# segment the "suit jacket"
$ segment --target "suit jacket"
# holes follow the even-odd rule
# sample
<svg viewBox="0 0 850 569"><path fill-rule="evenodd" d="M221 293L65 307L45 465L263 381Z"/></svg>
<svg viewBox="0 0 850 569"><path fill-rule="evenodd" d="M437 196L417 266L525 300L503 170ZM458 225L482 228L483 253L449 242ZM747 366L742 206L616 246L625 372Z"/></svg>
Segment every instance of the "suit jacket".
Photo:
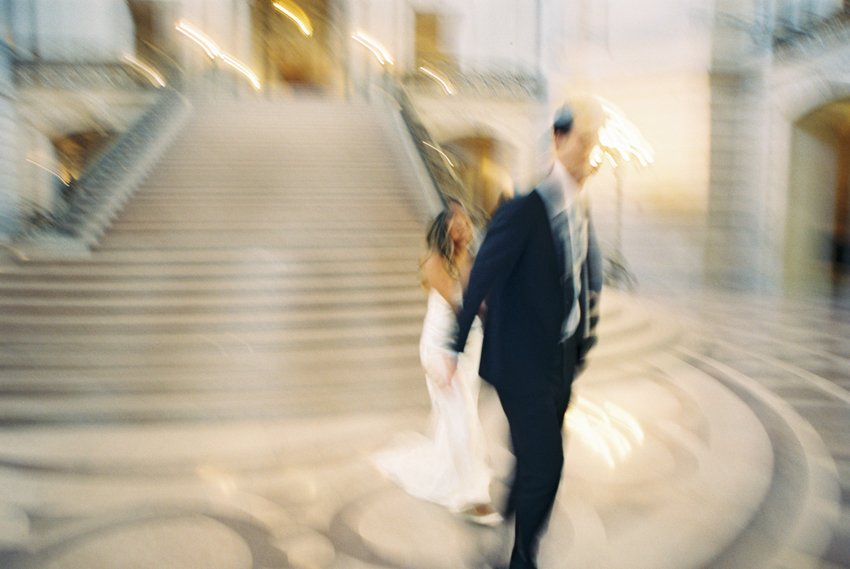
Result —
<svg viewBox="0 0 850 569"><path fill-rule="evenodd" d="M457 353L463 351L472 322L482 302L486 299L487 309L479 375L503 392L535 392L545 386L546 373L560 356L562 325L575 296L572 271L565 267L563 248L571 245L553 234L545 203L539 192L535 190L502 205L493 218L473 266L461 311L458 316L458 327L453 348ZM577 332L580 362L595 342L595 307L590 307L602 286L601 259L592 226L588 226L588 254L582 270L583 285L579 301L585 305ZM591 320L585 326L585 318L593 316Z"/></svg>

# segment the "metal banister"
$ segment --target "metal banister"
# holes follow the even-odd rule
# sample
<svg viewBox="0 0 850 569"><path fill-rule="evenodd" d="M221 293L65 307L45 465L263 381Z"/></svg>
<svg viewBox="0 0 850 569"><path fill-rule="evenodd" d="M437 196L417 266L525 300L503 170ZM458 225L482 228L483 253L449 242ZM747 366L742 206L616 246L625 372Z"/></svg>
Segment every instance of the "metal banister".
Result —
<svg viewBox="0 0 850 569"><path fill-rule="evenodd" d="M470 194L460 178L445 152L431 135L420 118L406 91L405 87L388 76L384 76L384 87L398 105L400 115L408 131L412 141L444 206L452 199L464 204L474 223L480 227L486 223L487 214L470 200Z"/></svg>
<svg viewBox="0 0 850 569"><path fill-rule="evenodd" d="M114 217L156 162L188 115L189 103L179 92L166 87L157 101L152 105L125 131L118 136L86 169L79 179L72 182L60 207L49 217L37 216L37 223L25 223L16 239L36 238L47 232L80 239L89 247L95 244L105 231Z"/></svg>

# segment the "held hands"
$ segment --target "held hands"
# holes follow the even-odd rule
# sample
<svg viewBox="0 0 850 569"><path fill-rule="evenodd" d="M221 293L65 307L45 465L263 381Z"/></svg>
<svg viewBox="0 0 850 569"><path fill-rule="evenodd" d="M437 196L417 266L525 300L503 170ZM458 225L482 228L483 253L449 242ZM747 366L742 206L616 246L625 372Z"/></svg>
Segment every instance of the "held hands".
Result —
<svg viewBox="0 0 850 569"><path fill-rule="evenodd" d="M444 366L443 366L445 377L440 378L440 384L443 389L451 389L454 376L457 370L458 354L452 351L447 351L442 354Z"/></svg>

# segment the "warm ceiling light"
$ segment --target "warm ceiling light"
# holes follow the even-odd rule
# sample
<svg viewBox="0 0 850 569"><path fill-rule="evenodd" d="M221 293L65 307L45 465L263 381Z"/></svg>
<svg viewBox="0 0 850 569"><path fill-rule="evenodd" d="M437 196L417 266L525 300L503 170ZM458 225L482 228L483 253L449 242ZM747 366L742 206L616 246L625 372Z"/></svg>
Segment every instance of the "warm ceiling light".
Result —
<svg viewBox="0 0 850 569"><path fill-rule="evenodd" d="M176 29L183 34L202 47L207 54L211 59L215 59L220 53L220 49L216 43L199 29L184 20L182 20L177 24Z"/></svg>
<svg viewBox="0 0 850 569"><path fill-rule="evenodd" d="M635 125L625 117L624 113L612 103L603 99L599 99L606 117L605 123L598 130L600 155L597 153L597 161L601 163L602 155L617 166L622 162L631 162L634 158L642 167L654 163L654 151Z"/></svg>
<svg viewBox="0 0 850 569"><path fill-rule="evenodd" d="M364 32L358 31L353 34L352 38L372 52L378 61L383 65L387 64L391 65L395 64L392 58L386 48L379 42Z"/></svg>
<svg viewBox="0 0 850 569"><path fill-rule="evenodd" d="M233 56L223 50L210 38L200 30L184 20L181 20L175 28L188 37L203 48L209 57L214 60L219 59L226 64L233 68L247 79L256 90L261 90L261 85L258 76L246 65Z"/></svg>
<svg viewBox="0 0 850 569"><path fill-rule="evenodd" d="M438 83L448 95L453 95L457 93L456 88L452 85L450 81L435 71L424 66L420 66L418 70Z"/></svg>
<svg viewBox="0 0 850 569"><path fill-rule="evenodd" d="M310 20L306 13L295 3L290 0L279 0L273 3L274 8L286 16L296 24L304 35L308 37L312 36L313 30Z"/></svg>
<svg viewBox="0 0 850 569"><path fill-rule="evenodd" d="M155 69L145 62L138 59L132 55L128 54L123 56L123 60L146 75L152 83L163 88L166 84L163 78Z"/></svg>

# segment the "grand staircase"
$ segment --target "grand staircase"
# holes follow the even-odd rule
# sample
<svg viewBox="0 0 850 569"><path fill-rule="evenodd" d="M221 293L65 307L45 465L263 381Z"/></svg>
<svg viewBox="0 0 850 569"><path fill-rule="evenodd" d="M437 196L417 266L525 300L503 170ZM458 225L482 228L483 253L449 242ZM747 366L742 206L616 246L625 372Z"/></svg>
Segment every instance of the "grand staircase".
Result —
<svg viewBox="0 0 850 569"><path fill-rule="evenodd" d="M283 103L253 101L197 103L192 120L87 259L0 265L0 567L11 569L120 569L134 567L233 569L430 569L484 566L504 544L500 533L471 526L439 508L411 499L376 473L367 457L404 429L424 429L429 406L416 351L425 302L417 274L427 212L411 166L402 159L378 109L356 103L296 100ZM722 347L716 339L736 337L710 323L731 318L717 302L714 321L690 321L610 288L603 296L600 341L571 408L565 481L541 555L541 567L744 568L796 569L816 565L825 550L831 568L844 566L846 523L833 536L832 527L839 519L834 464L809 424L751 380L765 370L724 351L750 345L751 337ZM483 389L480 404L497 473L493 495L502 496L510 461L501 411L492 391ZM846 457L845 439L836 436L829 450ZM750 322L773 312L771 308L736 316ZM838 424L847 405L830 407Z"/></svg>
<svg viewBox="0 0 850 569"><path fill-rule="evenodd" d="M198 104L190 123L105 236L89 260L4 266L0 291L4 322L0 333L4 421L59 421L189 419L213 412L222 417L280 416L407 404L422 405L421 397L404 398L406 386L421 387L416 345L424 306L416 272L423 245L423 223L412 175L396 157L375 110L366 105L304 100L281 103L250 101ZM386 389L363 391L360 387L384 381Z"/></svg>

